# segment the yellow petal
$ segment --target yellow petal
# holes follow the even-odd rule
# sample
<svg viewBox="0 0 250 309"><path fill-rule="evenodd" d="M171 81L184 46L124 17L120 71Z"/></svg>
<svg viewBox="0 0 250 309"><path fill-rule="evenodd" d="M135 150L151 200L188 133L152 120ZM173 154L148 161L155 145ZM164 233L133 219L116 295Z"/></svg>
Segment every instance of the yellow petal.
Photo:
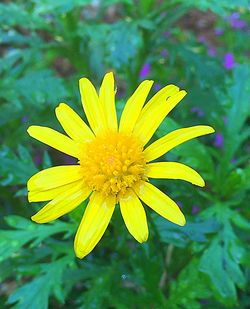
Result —
<svg viewBox="0 0 250 309"><path fill-rule="evenodd" d="M106 121L104 112L104 108L100 103L99 98L93 85L87 78L81 78L79 82L80 91L82 103L83 107L89 123L91 127L95 134L97 134L101 132L106 129Z"/></svg>
<svg viewBox="0 0 250 309"><path fill-rule="evenodd" d="M75 208L87 198L91 192L90 188L83 187L82 182L81 182L76 185L70 189L64 192L51 201L47 204L37 213L30 218L37 223L46 223L54 220L71 211Z"/></svg>
<svg viewBox="0 0 250 309"><path fill-rule="evenodd" d="M166 86L157 92L148 102L143 108L140 117L144 114L154 106L160 106L158 105L166 101L167 98L173 95L179 91L179 87L171 84Z"/></svg>
<svg viewBox="0 0 250 309"><path fill-rule="evenodd" d="M27 186L29 191L44 190L46 190L61 186L69 183L73 182L82 178L81 169L80 165L69 165L65 166L58 166L45 169L37 173L31 177L28 181Z"/></svg>
<svg viewBox="0 0 250 309"><path fill-rule="evenodd" d="M133 130L142 108L144 104L150 90L153 84L153 81L149 80L144 80L138 87L133 94L128 100L125 106L121 116L119 128L119 132L127 133L131 133Z"/></svg>
<svg viewBox="0 0 250 309"><path fill-rule="evenodd" d="M73 139L79 141L85 142L93 139L94 138L94 134L77 113L65 103L61 103L55 110L57 118L61 124L65 132Z"/></svg>
<svg viewBox="0 0 250 309"><path fill-rule="evenodd" d="M78 180L71 183L66 184L61 186L45 190L41 190L29 191L28 194L28 201L31 202L36 202L49 201L56 198L56 197L70 189L74 187L79 183L81 182L82 184L82 180Z"/></svg>
<svg viewBox="0 0 250 309"><path fill-rule="evenodd" d="M112 72L108 72L104 77L102 84L100 88L99 99L100 97L100 104L103 105L108 128L112 130L117 131L118 126L117 121L117 117L115 103L115 97L114 80L114 76Z"/></svg>
<svg viewBox="0 0 250 309"><path fill-rule="evenodd" d="M78 156L78 148L77 143L68 137L52 129L47 127L37 126L30 126L27 131L30 136L60 151L69 155L77 158Z"/></svg>
<svg viewBox="0 0 250 309"><path fill-rule="evenodd" d="M141 182L140 185L136 186L135 189L137 194L141 200L156 212L163 217L172 222L181 226L185 225L186 221L184 216L183 214L176 203L161 191L151 184L146 182Z"/></svg>
<svg viewBox="0 0 250 309"><path fill-rule="evenodd" d="M205 183L201 176L193 169L183 164L175 162L155 162L157 163L153 163L147 164L147 177L152 178L158 178L175 179L179 179L184 180L190 182L195 185L203 187Z"/></svg>
<svg viewBox="0 0 250 309"><path fill-rule="evenodd" d="M97 244L103 235L109 223L115 208L115 197L105 197L99 193L95 192L91 195L89 203L88 204L79 227L76 234L74 244L75 253L78 258L82 258L89 254Z"/></svg>
<svg viewBox="0 0 250 309"><path fill-rule="evenodd" d="M152 136L163 120L167 115L181 100L186 94L187 93L183 90L169 97L166 102L162 102L161 104L157 105L155 104L153 105L144 112L142 110L142 115L140 116L133 132L140 140L143 144L144 145L149 141Z"/></svg>
<svg viewBox="0 0 250 309"><path fill-rule="evenodd" d="M131 235L140 243L145 242L148 238L148 229L146 215L145 211L140 201L136 195L132 190L130 190L127 195L123 198L120 199L120 207L123 218L126 226Z"/></svg>
<svg viewBox="0 0 250 309"><path fill-rule="evenodd" d="M147 162L149 162L161 156L176 146L196 137L212 133L215 131L212 127L208 126L198 125L200 126L196 126L185 128L179 129L172 132L159 139L147 147L144 152L145 158Z"/></svg>

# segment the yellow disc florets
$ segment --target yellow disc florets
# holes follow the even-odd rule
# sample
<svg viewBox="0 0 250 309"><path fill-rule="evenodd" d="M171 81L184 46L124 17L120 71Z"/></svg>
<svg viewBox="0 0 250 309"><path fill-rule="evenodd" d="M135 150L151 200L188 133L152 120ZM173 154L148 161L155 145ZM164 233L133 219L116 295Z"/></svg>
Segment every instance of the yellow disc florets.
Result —
<svg viewBox="0 0 250 309"><path fill-rule="evenodd" d="M146 162L144 161L143 148L136 138L120 133L110 133L97 137L92 141L83 145L80 158L80 163L82 170L84 183L95 191L101 192L107 196L112 195L117 197L126 194L127 189L133 187L139 180L146 179L145 172Z"/></svg>

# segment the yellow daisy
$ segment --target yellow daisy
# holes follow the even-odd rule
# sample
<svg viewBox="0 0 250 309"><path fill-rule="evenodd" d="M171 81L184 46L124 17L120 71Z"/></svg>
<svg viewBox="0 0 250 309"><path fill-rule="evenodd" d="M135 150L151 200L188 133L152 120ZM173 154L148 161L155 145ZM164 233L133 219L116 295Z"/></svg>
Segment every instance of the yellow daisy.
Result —
<svg viewBox="0 0 250 309"><path fill-rule="evenodd" d="M38 223L45 223L56 219L71 211L89 197L89 201L74 240L74 247L77 257L82 258L91 252L103 235L110 221L116 205L119 204L122 216L128 230L135 239L141 243L148 239L148 225L142 201L160 215L176 224L183 226L185 222L185 218L178 206L173 200L149 182L149 178L181 179L202 187L205 183L201 176L193 169L183 164L175 162L160 162L150 163L178 145L193 138L214 132L212 127L201 125L175 130L145 147L165 117L180 101L187 93L174 85L168 85L157 93L143 106L154 81L146 80L141 83L126 103L118 126L115 104L115 93L113 72L105 75L98 95L93 85L87 78L83 78L79 81L82 104L90 126L85 123L72 108L62 102L55 110L57 118L68 136L47 127L37 126L29 126L28 131L30 136L58 150L78 159L78 165L58 166L49 168L41 171L31 177L28 182L28 196L29 202L49 201L39 212L32 216L32 220Z"/></svg>

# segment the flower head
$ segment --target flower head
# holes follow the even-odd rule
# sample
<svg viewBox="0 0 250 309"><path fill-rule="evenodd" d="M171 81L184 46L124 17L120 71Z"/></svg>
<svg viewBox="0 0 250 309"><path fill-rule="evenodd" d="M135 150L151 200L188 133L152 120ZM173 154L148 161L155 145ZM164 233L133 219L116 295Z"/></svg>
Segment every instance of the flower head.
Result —
<svg viewBox="0 0 250 309"><path fill-rule="evenodd" d="M202 108L198 107L192 107L190 110L191 113L197 114L198 117L203 117L205 113L204 112Z"/></svg>
<svg viewBox="0 0 250 309"><path fill-rule="evenodd" d="M143 79L147 77L150 73L150 65L149 63L145 63L141 69L140 71L140 75L139 73L141 79Z"/></svg>
<svg viewBox="0 0 250 309"><path fill-rule="evenodd" d="M216 49L213 47L208 47L207 52L207 54L211 57L215 57L216 55Z"/></svg>
<svg viewBox="0 0 250 309"><path fill-rule="evenodd" d="M214 32L216 36L220 36L223 35L224 31L224 29L222 28L216 28L215 27Z"/></svg>
<svg viewBox="0 0 250 309"><path fill-rule="evenodd" d="M224 68L228 70L232 69L235 65L234 55L231 53L226 53L224 56L224 60L223 64Z"/></svg>
<svg viewBox="0 0 250 309"><path fill-rule="evenodd" d="M112 73L107 73L104 78L98 94L90 81L83 77L80 81L80 90L83 107L88 120L89 126L67 105L62 102L56 109L56 115L68 137L48 127L36 126L28 127L28 132L31 136L44 143L77 159L79 164L52 167L39 172L30 178L28 182L28 197L30 202L49 201L39 212L32 216L32 220L38 223L45 223L56 219L71 211L89 197L89 201L75 237L74 246L76 255L81 259L92 251L103 235L108 225L117 204L119 204L122 215L128 230L135 239L140 242L146 241L148 237L148 229L146 215L142 202L143 202L163 217L181 226L185 224L185 218L178 206L173 200L149 182L150 178L182 179L199 186L204 186L204 181L200 175L191 168L183 164L175 162L152 162L179 144L196 137L214 132L213 128L201 125L175 130L145 147L164 118L179 102L187 93L172 84L163 88L157 93L143 106L154 81L146 80L141 83L127 102L122 113L119 125L117 119L115 104L115 97L114 78Z"/></svg>
<svg viewBox="0 0 250 309"><path fill-rule="evenodd" d="M240 14L239 12L235 12L233 13L227 18L230 23L232 27L232 28L239 29L244 29L247 25L247 24L244 20L240 19Z"/></svg>
<svg viewBox="0 0 250 309"><path fill-rule="evenodd" d="M215 147L219 148L223 148L224 144L224 139L223 135L219 132L215 134L214 145Z"/></svg>

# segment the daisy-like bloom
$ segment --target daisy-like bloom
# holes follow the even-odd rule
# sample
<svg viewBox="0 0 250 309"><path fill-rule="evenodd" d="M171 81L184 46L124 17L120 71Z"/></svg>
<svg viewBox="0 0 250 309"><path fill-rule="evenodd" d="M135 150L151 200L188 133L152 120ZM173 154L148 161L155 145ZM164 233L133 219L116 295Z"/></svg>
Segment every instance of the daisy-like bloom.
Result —
<svg viewBox="0 0 250 309"><path fill-rule="evenodd" d="M148 239L148 229L146 216L142 201L161 216L181 226L185 225L185 218L178 206L173 200L149 182L149 178L179 179L187 181L199 186L204 186L204 180L195 170L183 164L175 162L151 162L163 155L174 147L193 138L215 132L212 127L201 125L178 129L166 135L147 146L150 139L165 117L180 101L187 93L174 85L168 85L159 91L144 105L146 99L153 84L152 80L146 80L141 83L126 103L118 126L115 104L115 93L113 73L107 73L104 78L98 94L90 81L86 78L79 79L82 103L89 125L84 122L74 110L64 103L59 104L55 111L57 117L67 136L47 127L37 126L29 126L28 131L30 136L52 147L73 157L77 158L79 164L53 167L40 171L28 180L28 198L30 202L50 201L38 212L31 219L38 223L46 223L56 219L73 210L85 200L90 198L75 237L74 247L77 257L82 258L91 252L103 235L110 221L116 205L119 204L123 219L128 230L135 239L141 243Z"/></svg>

